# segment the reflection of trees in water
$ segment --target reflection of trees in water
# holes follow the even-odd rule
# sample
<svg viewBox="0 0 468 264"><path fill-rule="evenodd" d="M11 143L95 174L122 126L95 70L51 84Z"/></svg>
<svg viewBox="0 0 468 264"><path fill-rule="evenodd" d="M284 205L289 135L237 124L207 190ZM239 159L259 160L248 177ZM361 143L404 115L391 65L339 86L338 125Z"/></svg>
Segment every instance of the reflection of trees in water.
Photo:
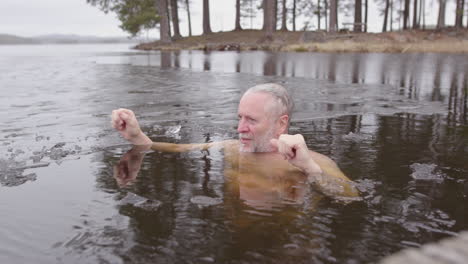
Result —
<svg viewBox="0 0 468 264"><path fill-rule="evenodd" d="M159 260L169 256L184 260L202 254L214 256L216 260L255 259L243 254L250 249L268 259L274 256L282 260L296 259L300 261L307 254L312 258L332 256L339 260L349 259L351 255L357 260L377 259L383 255L400 249L402 240L418 243L432 241L443 236L444 231L454 231L468 227L463 220L467 200L452 190L459 188L463 191L465 187L451 180L440 183L431 182L421 183L411 179L409 166L415 162L434 163L441 167L447 166L447 160L457 159L459 169L467 154L465 148L458 148L459 153L451 153L457 139L462 139L467 132L455 127L448 127L442 116L423 116L406 114L397 116L376 116L373 121L366 116L347 116L331 119L302 122L293 125L306 135L307 142L314 150L331 155L353 180L368 180L382 183L372 188L366 202L343 206L325 201L315 214L310 212L302 214L295 208L284 209L285 215L276 217L274 222L255 215L239 215L234 219L234 215L245 210L235 190L228 190L219 174L222 162L212 152L198 152L194 154L172 154L152 153L145 159L143 172L131 190L142 196L162 201L164 205L155 215L131 209L121 209L121 213L131 218L130 225L136 245L126 253L130 255L144 254L143 260L149 255ZM112 164L118 159L109 154L103 158L108 166L97 177L98 187L111 193L120 193L109 173ZM208 208L197 210L188 202L193 195L219 196L225 194L223 208ZM190 246L203 237L205 243L194 251L187 251ZM350 132L364 137L342 138ZM230 226L234 220L238 222L247 226ZM452 135L445 132L452 129L458 131ZM445 170L449 176L461 176ZM390 246L382 251L382 242ZM268 247L275 248L276 252L268 251ZM296 250L290 242L300 246ZM459 226L452 226L453 219ZM204 141L210 140L208 133ZM362 252L357 256L351 252ZM284 245L291 246L279 250Z"/></svg>
<svg viewBox="0 0 468 264"><path fill-rule="evenodd" d="M336 79L337 73L336 74L337 66L337 57L335 53L333 53L329 55L328 60L328 69L327 78L328 80L333 82L337 80Z"/></svg>
<svg viewBox="0 0 468 264"><path fill-rule="evenodd" d="M160 56L161 60L160 62L161 68L170 68L172 66L171 59L171 54L173 53L169 52L161 51Z"/></svg>
<svg viewBox="0 0 468 264"><path fill-rule="evenodd" d="M188 220L184 212L190 205L189 201L193 194L193 183L198 182L198 175L194 174L194 168L191 164L190 158L180 154L160 153L147 154L138 177L134 184L124 189L120 189L110 174L113 165L117 163L119 158L110 153L106 153L103 158L103 163L107 165L96 175L97 187L109 193L116 193L116 197L122 198L127 191L135 193L146 198L162 201L162 206L155 212L147 211L129 206L122 206L119 210L120 214L130 217L128 228L133 235L134 246L121 253L125 259L147 259L151 256L156 259L175 258L175 242L184 240L184 228ZM113 252L119 252L118 244ZM110 237L111 240L116 238Z"/></svg>
<svg viewBox="0 0 468 264"><path fill-rule="evenodd" d="M175 52L171 58L170 52L161 52L161 67L186 67L191 68L192 60L196 58L204 71L225 71L230 69L237 72L260 73L267 76L276 75L287 77L308 77L314 79L325 79L332 82L372 84L376 82L392 85L403 95L410 99L422 101L426 100L443 102L448 104L455 102L450 96L464 97L460 96L467 93L459 86L463 86L461 79L466 79L467 72L462 55L421 54L423 53L409 54L341 54L332 53L328 54L300 53L280 53L264 52L236 53L236 57L230 53L226 54L226 59L222 64L216 65L212 63L211 53L203 51L186 51L182 52ZM456 113L464 113L466 102L464 98L461 102L450 106L457 108ZM454 93L454 86L459 87L459 93ZM220 52L217 56L223 56ZM183 57L183 65L180 63Z"/></svg>
<svg viewBox="0 0 468 264"><path fill-rule="evenodd" d="M463 105L463 119L465 123L464 123L465 125L468 119L467 117L468 107L468 99L467 101L468 95L468 75L464 75L463 82L462 90L463 92L463 100L461 104L459 105Z"/></svg>
<svg viewBox="0 0 468 264"><path fill-rule="evenodd" d="M176 68L180 68L180 51L174 51L174 67Z"/></svg>
<svg viewBox="0 0 468 264"><path fill-rule="evenodd" d="M280 72L281 72L280 76L286 76L287 74L287 61L285 60L281 60L280 63Z"/></svg>
<svg viewBox="0 0 468 264"><path fill-rule="evenodd" d="M459 61L450 64L441 57L433 58L440 62L430 71L418 71L411 56L400 57L403 66L399 68L386 63L393 56L384 56L380 76L383 83L389 83L405 92L409 98L423 100L447 100L449 111L447 117L441 115L425 116L410 114L395 116L375 116L374 122L367 122L365 116L355 115L296 124L300 133L304 133L311 148L325 154L330 154L352 179L367 180L381 184L374 188L366 208L357 208L361 214L348 212L346 208L331 219L344 225L335 225L330 233L337 234L337 239L330 239L333 245L347 245L342 252L364 252L363 256L380 251L378 240L395 245L394 251L401 246L400 241L404 239L415 242L431 241L435 233L414 224L421 223L429 227L451 230L466 229L466 198L460 195L465 192L467 184L449 180L439 183L420 184L409 177L411 173L409 166L415 162L437 164L440 171L459 180L468 169L467 150L467 75ZM144 172L132 190L143 196L163 201L164 205L156 215L125 209L121 212L131 218L131 224L138 245L133 252L145 252L149 247L176 248L167 244L176 241L186 241L185 246L192 245L184 239L186 227L192 227L197 233L212 229L203 225L201 220L197 223L188 223L187 213L193 213L188 202L195 189L198 194L219 195L219 184L213 174L217 169L212 153L201 153L195 158L177 154L163 154L153 153L146 158ZM147 84L146 79L122 78L117 80L126 80L120 94L135 90L147 91L146 87L158 82L165 88L164 93L154 92L150 95L180 104L177 114L168 117L178 119L201 118L203 114L193 114L194 110L213 113L221 108L202 109L197 106L205 107L218 96L216 92L227 80L218 81L210 75L203 75L203 79L195 84L204 90L190 90L192 80L185 82L181 76L170 71L158 72L159 79ZM98 187L107 192L113 193L120 192L109 172L117 158L108 153L104 159L107 165L97 176ZM448 214L449 219L456 219L456 227L437 226L431 218L424 218L424 214L435 214L439 208ZM340 56L336 55L326 68L330 71L326 74L333 80L341 75ZM263 68L265 74L276 74L275 54L269 54ZM351 82L370 80L366 68L352 70ZM198 215L201 219L223 218L221 212L207 208ZM134 67L129 70L137 75L153 76L154 70ZM294 75L296 62L289 62L290 66L282 66L281 73ZM150 113L160 111L162 106L158 100L156 105L140 107ZM135 96L135 101L130 101L130 105L141 105L147 102L145 96ZM428 78L435 81L428 94L423 81ZM235 112L237 102L231 99L229 108L223 112ZM192 132L186 141L200 139L200 132ZM242 80L233 79L228 88L239 86ZM365 136L343 139L349 132ZM211 117L200 121L209 128ZM317 77L319 66L316 70L304 73ZM172 90L174 83L165 80L177 80L177 91ZM210 243L220 242L221 238L210 237ZM326 104L326 109L331 110L338 105ZM226 234L225 230L218 230L216 235ZM187 237L200 238L195 232ZM450 90L442 85L448 80ZM240 72L244 64L237 61ZM353 61L353 68L360 64ZM182 102L192 105L187 108ZM370 127L374 129L370 132L366 131ZM195 96L202 94L207 98Z"/></svg>
<svg viewBox="0 0 468 264"><path fill-rule="evenodd" d="M274 75L276 75L276 67L277 67L276 63L277 59L277 55L273 53L268 53L263 65L263 75L269 76Z"/></svg>
<svg viewBox="0 0 468 264"><path fill-rule="evenodd" d="M203 70L206 71L210 71L211 69L211 64L210 57L211 53L208 51L204 51L203 62Z"/></svg>
<svg viewBox="0 0 468 264"><path fill-rule="evenodd" d="M436 62L435 64L434 79L434 83L433 88L430 99L432 101L441 101L443 100L442 91L441 93L442 79L442 72L444 63L441 56L437 56Z"/></svg>
<svg viewBox="0 0 468 264"><path fill-rule="evenodd" d="M427 116L412 114L401 114L397 116L376 116L374 122L369 122L368 117L360 116L345 116L334 119L300 122L294 124L301 132L305 133L308 145L314 150L330 155L350 178L359 182L358 186L363 187L366 207L360 209L360 216L345 214L336 217L337 222L356 218L356 225L352 225L345 221L344 226L337 225L332 233L337 234L348 228L361 238L350 236L340 236L341 251L362 252L363 256L377 252L384 254L381 250L381 245L377 245L374 241L384 241L387 246L388 254L408 245L401 244L401 240L416 243L424 243L435 240L468 227L465 220L468 201L464 194L466 192L463 180L468 169L468 154L467 127L451 123L441 115ZM429 173L443 176L441 180L416 181L410 175L414 172L410 165L417 163L430 165L435 164L435 170Z"/></svg>
<svg viewBox="0 0 468 264"><path fill-rule="evenodd" d="M96 179L98 188L114 193L120 198L127 190L147 198L162 201L163 205L157 212L150 212L123 205L119 210L120 214L130 217L129 226L125 229L133 236L126 236L126 245L133 245L122 250L118 244L112 245L112 251L125 259L154 260L159 261L171 258L184 262L201 257L212 257L221 262L237 260L295 260L300 261L311 258L311 254L323 256L327 249L318 237L312 240L317 235L308 227L314 216L308 213L309 221L303 218L297 219L300 212L294 205L272 211L272 216L265 216L249 213L252 209L239 200L239 193L234 185L228 189L222 174L222 156L213 152L175 153L151 153L145 158L142 171L133 185L122 190L118 188L109 172L119 158L107 152L102 161L108 166L102 167ZM201 208L189 202L194 195L203 195L225 198L222 206ZM105 232L98 234L111 242L116 240L119 232ZM327 228L317 224L315 231L321 228L323 232L328 232ZM321 244L325 251L316 249ZM311 210L316 206L310 205Z"/></svg>
<svg viewBox="0 0 468 264"><path fill-rule="evenodd" d="M176 259L181 260L188 260L196 256L196 250L191 250L203 238L207 240L203 243L215 243L224 244L219 240L215 241L210 238L210 233L204 233L204 229L212 233L212 228L199 218L210 221L221 218L222 210L212 210L208 208L199 211L200 215L193 211L194 205L189 202L194 195L203 195L214 197L222 195L221 189L223 184L219 171L219 157L206 151L190 153L164 153L154 152L147 154L143 162L141 171L133 184L122 189L118 187L115 180L112 176L113 167L119 160L121 156L107 151L102 159L104 165L96 175L96 186L105 192L115 194L117 200L121 199L128 191L146 198L161 201L163 205L156 211L149 211L126 205L120 206L119 213L128 217L130 221L126 232L133 235L125 237L132 241L125 241L126 248L120 248L120 244L114 244L112 252L119 255L124 259L141 259L145 263L149 259L165 262ZM120 232L99 232L99 236L109 236L103 240L120 241ZM158 136L159 141L169 142L174 139ZM104 239L91 236L84 242L95 241ZM201 251L207 251L206 245L200 246L196 247ZM210 134L205 134L205 141L210 141ZM212 158L218 159L213 162L218 165L212 165ZM210 245L214 247L218 245Z"/></svg>
<svg viewBox="0 0 468 264"><path fill-rule="evenodd" d="M468 73L463 60L455 55L450 57L445 55L435 54L407 54L403 55L393 54L388 54L380 56L368 56L368 54L327 54L327 56L311 55L306 54L300 57L293 57L289 58L283 54L281 58L281 75L290 76L302 76L294 71L298 68L308 68L301 71L303 76L318 79L326 79L335 82L340 75L340 82L345 81L352 83L366 83L367 79L371 84L375 78L371 75L380 74L380 83L393 85L410 99L423 101L427 100L448 103L455 113L460 113L460 118L466 121L466 107L467 103L466 96L466 80ZM275 69L272 64L279 55L270 54L264 62L264 75L276 74ZM350 67L338 67L338 65L346 65L351 58ZM289 64L288 71L284 70L284 63ZM373 66L376 59L375 67L365 67L371 62ZM326 69L325 73L321 74L319 69ZM307 67L304 62L303 57L307 58ZM351 75L349 80L341 77ZM433 80L432 85L427 80Z"/></svg>
<svg viewBox="0 0 468 264"><path fill-rule="evenodd" d="M398 69L394 69L392 70L397 70L398 74L399 75L395 76L399 81L399 86L396 86L400 88L405 88L405 90L409 88L408 81L407 83L408 75L408 58L410 57L406 57L399 60L399 65ZM411 95L410 98L412 97Z"/></svg>
<svg viewBox="0 0 468 264"><path fill-rule="evenodd" d="M361 67L360 63L362 55L360 54L353 54L352 59L352 67L351 72L352 70L351 79L351 83L359 83L361 82L360 77L360 67Z"/></svg>
<svg viewBox="0 0 468 264"><path fill-rule="evenodd" d="M452 230L448 227L439 224L425 217L439 208L447 213L453 209L453 205L462 205L465 198L459 194L454 194L450 186L450 179L441 183L429 180L419 185L409 176L413 171L408 167L414 163L437 164L437 170L432 173L440 173L441 168L446 168L445 172L451 177L459 177L455 171L459 169L461 164L467 162L466 153L453 155L452 150L459 140L463 140L463 135L458 133L458 139L446 133L447 130L456 129L455 127L448 127L440 116L422 116L406 114L398 117L381 117L376 140L377 147L377 166L382 184L382 200L387 207L383 208L381 213L395 219L401 219L404 215L408 221L402 219L399 224L404 228L412 227L420 232L419 240L423 241L433 235L431 228L435 230ZM405 210L408 202L410 207L417 203L417 209L420 213L412 215ZM397 199L389 204L384 201ZM448 159L455 162L451 164L447 163ZM418 221L416 226L414 218ZM451 215L452 219L457 216ZM408 230L412 232L413 228Z"/></svg>
<svg viewBox="0 0 468 264"><path fill-rule="evenodd" d="M455 123L466 124L468 120L467 117L467 105L468 83L468 74L463 74L460 70L457 64L455 68L452 72L451 77L449 97L448 106L449 113L447 118L449 123Z"/></svg>
<svg viewBox="0 0 468 264"><path fill-rule="evenodd" d="M240 56L241 58L240 52L236 52L236 56L237 54L235 61L235 72L240 73L241 71L241 60Z"/></svg>

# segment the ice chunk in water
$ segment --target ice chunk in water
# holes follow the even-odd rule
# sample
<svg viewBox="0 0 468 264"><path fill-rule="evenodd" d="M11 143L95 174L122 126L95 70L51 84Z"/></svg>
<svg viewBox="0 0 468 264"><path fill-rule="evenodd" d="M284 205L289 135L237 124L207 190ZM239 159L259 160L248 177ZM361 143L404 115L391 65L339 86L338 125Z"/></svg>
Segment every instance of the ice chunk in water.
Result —
<svg viewBox="0 0 468 264"><path fill-rule="evenodd" d="M159 133L164 133L165 136L170 137L174 137L178 138L180 136L179 133L182 127L181 125L168 126L154 125L153 128L153 130Z"/></svg>
<svg viewBox="0 0 468 264"><path fill-rule="evenodd" d="M154 211L158 209L160 207L161 203L161 202L157 200L153 200L145 198L136 194L132 193L129 192L124 198L120 200L120 204L123 205L132 205L132 206L146 210Z"/></svg>
<svg viewBox="0 0 468 264"><path fill-rule="evenodd" d="M165 133L166 136L172 136L176 135L180 132L181 128L181 125L178 125L174 126L168 127Z"/></svg>
<svg viewBox="0 0 468 264"><path fill-rule="evenodd" d="M417 180L443 180L443 175L435 170L437 166L434 164L425 164L415 163L410 165L411 170L413 171L410 176L414 179Z"/></svg>
<svg viewBox="0 0 468 264"><path fill-rule="evenodd" d="M347 134L342 136L342 137L344 140L355 141L362 141L372 139L372 136L367 135L360 133L356 133L350 132Z"/></svg>
<svg viewBox="0 0 468 264"><path fill-rule="evenodd" d="M190 202L200 206L209 206L216 205L222 203L222 199L218 198L214 198L206 196L195 196L190 199Z"/></svg>

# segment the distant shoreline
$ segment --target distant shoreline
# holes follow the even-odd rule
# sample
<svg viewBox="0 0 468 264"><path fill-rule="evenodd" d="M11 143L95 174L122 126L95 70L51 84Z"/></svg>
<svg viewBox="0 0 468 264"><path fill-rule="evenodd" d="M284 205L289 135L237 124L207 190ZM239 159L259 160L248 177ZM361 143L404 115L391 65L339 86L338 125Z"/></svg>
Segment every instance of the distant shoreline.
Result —
<svg viewBox="0 0 468 264"><path fill-rule="evenodd" d="M417 52L456 53L468 53L468 29L445 28L441 30L413 30L379 33L356 33L350 32L330 33L319 31L296 32L284 31L276 31L273 36L273 40L269 41L265 40L264 32L259 30L248 30L213 33L206 35L187 37L176 40L169 44L163 44L158 41L139 44L134 48L141 50L161 50L165 51L192 50L220 51L231 50L243 51L254 50L301 52L383 52L394 53Z"/></svg>
<svg viewBox="0 0 468 264"><path fill-rule="evenodd" d="M8 34L0 34L0 45L30 45L53 44L106 44L119 43L138 44L140 40L130 39L123 37L100 37L90 36L68 35L62 35L58 34L52 35L47 35L35 37L22 37L14 35Z"/></svg>
<svg viewBox="0 0 468 264"><path fill-rule="evenodd" d="M0 47L5 46L36 46L55 45L87 45L94 44L98 45L113 44L124 44L133 45L134 48L136 43L137 44L139 43L137 42L88 42L68 43L60 43L56 42L58 43L20 43L10 44L0 43Z"/></svg>

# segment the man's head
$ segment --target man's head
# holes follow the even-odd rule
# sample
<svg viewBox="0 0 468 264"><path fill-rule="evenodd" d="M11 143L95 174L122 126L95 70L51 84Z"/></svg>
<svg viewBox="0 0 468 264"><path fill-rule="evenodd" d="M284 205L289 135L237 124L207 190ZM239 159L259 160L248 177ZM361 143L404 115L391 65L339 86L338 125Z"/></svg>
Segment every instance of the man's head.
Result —
<svg viewBox="0 0 468 264"><path fill-rule="evenodd" d="M239 122L238 125L239 138L241 146L241 151L248 152L268 152L272 151L270 140L278 137L282 134L287 132L293 104L291 99L285 88L278 84L268 83L252 87L245 92L240 101L238 111Z"/></svg>

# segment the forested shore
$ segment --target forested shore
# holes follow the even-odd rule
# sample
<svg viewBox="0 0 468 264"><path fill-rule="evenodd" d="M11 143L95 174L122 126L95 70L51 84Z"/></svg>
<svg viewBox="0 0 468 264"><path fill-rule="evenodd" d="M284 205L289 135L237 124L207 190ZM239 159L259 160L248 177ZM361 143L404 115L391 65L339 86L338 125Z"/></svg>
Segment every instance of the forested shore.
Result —
<svg viewBox="0 0 468 264"><path fill-rule="evenodd" d="M468 52L468 29L465 25L465 0L455 0L454 6L449 10L446 0L428 3L424 0L262 0L244 0L226 1L226 9L232 9L235 19L232 30L224 30L215 32L211 29L210 0L86 0L91 4L99 7L102 11L116 13L121 22L121 28L133 36L141 35L141 33L158 27L159 41L141 44L135 48L146 50L174 50L187 49L210 50L255 50L319 52L457 52L464 53ZM374 21L368 19L370 2L375 4L381 17ZM192 21L191 8L200 6L202 13L200 21ZM377 33L368 33L368 26L381 22L381 31ZM203 30L197 37L191 32L194 24ZM181 20L188 28L186 36L181 35ZM251 22L255 19L262 22L260 26ZM430 17L437 17L435 21L429 22Z"/></svg>
<svg viewBox="0 0 468 264"><path fill-rule="evenodd" d="M451 29L444 30L412 30L397 32L375 33L358 33L348 32L332 33L311 31L307 32L290 32L278 31L273 33L271 41L266 39L262 30L249 30L226 32L213 33L206 35L187 37L175 40L168 44L160 41L140 44L134 48L144 50L209 50L222 51L235 50L239 51L254 50L308 52L392 52L396 53L413 52L436 52L459 53L468 53L468 29L459 30Z"/></svg>

